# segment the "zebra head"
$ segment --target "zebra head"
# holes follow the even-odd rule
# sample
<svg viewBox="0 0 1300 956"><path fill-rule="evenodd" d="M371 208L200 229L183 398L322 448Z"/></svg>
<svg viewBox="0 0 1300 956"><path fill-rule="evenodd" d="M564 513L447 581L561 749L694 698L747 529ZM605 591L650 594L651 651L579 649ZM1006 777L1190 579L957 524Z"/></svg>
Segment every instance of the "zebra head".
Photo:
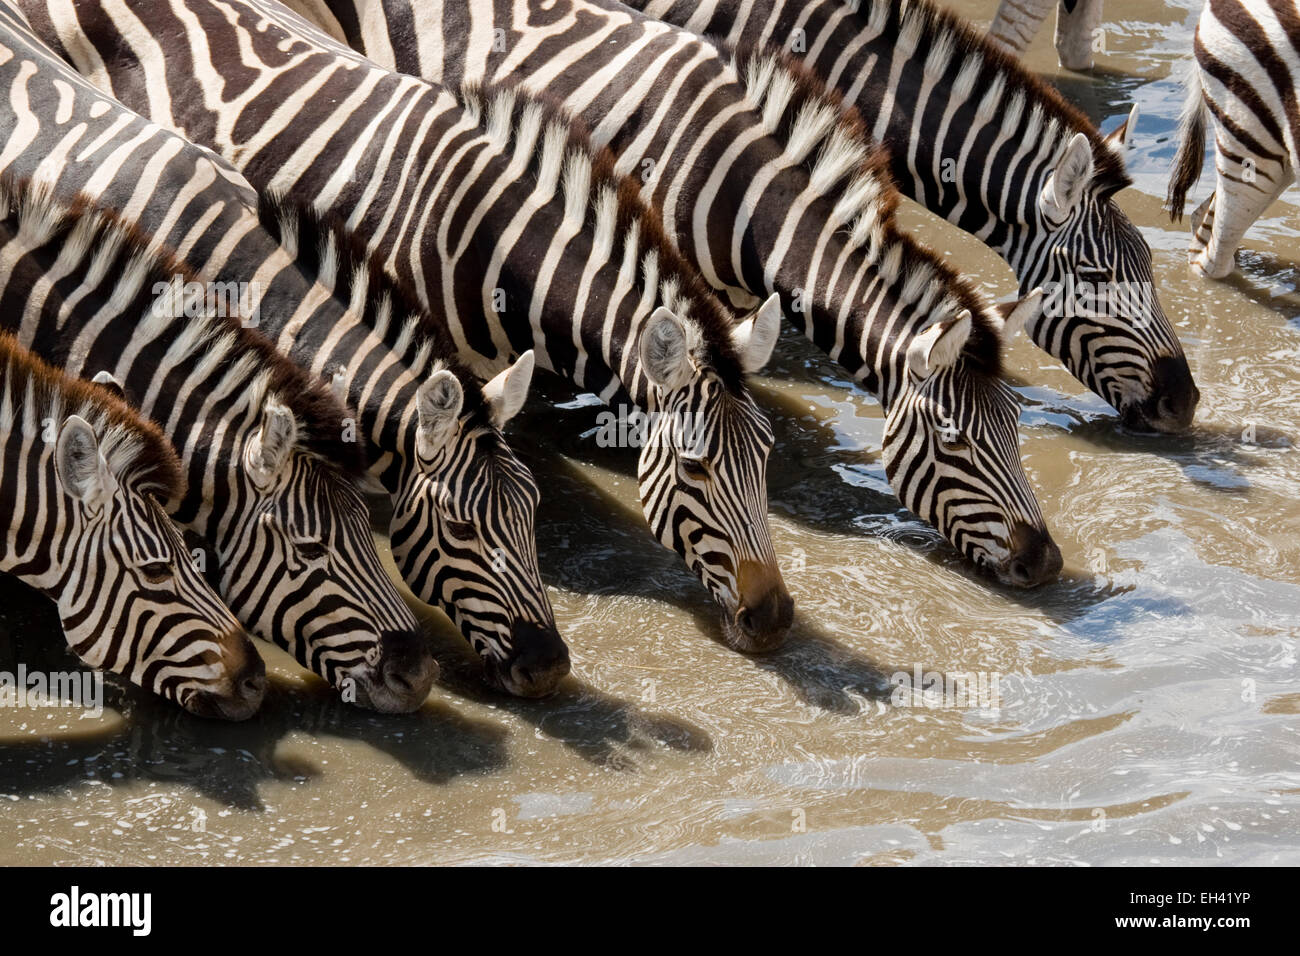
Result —
<svg viewBox="0 0 1300 956"><path fill-rule="evenodd" d="M53 444L54 470L62 503L46 502L61 518L62 527L44 529L49 539L63 544L55 586L42 588L55 599L69 645L89 665L112 671L198 715L238 720L249 718L259 707L265 688L264 664L238 623L197 571L178 531L154 495L174 489L180 467L173 462L170 481L157 480L166 465L142 469L138 461L114 470L108 462L130 456L111 425L103 442L87 419L74 414L63 420Z"/></svg>
<svg viewBox="0 0 1300 956"><path fill-rule="evenodd" d="M423 601L443 608L481 658L488 682L516 696L537 697L552 693L570 667L568 650L559 635L538 566L534 524L540 493L534 478L506 444L500 430L522 408L531 380L535 360L531 350L481 388L469 373L441 367L417 388L413 454L405 456L393 501L390 535L394 560L413 592Z"/></svg>
<svg viewBox="0 0 1300 956"><path fill-rule="evenodd" d="M223 531L218 549L220 589L233 613L254 633L283 647L302 664L338 688L346 701L387 713L409 712L422 705L437 675L437 667L424 642L420 626L385 572L371 533L368 510L351 477L312 448L296 413L272 393L265 398L254 427L246 431L234 480L232 519Z"/></svg>
<svg viewBox="0 0 1300 956"><path fill-rule="evenodd" d="M964 309L951 318L929 325L907 343L903 382L887 411L882 456L890 483L906 507L941 531L967 558L1012 586L1032 587L1055 578L1062 566L1061 553L1051 538L1020 461L1017 425L1019 406L997 369L998 344L986 328L976 329L971 312ZM1009 340L1040 305L1041 293L1038 289L1009 312L999 332Z"/></svg>
<svg viewBox="0 0 1300 956"><path fill-rule="evenodd" d="M1191 423L1199 397L1182 347L1155 293L1150 246L1111 197L1128 182L1119 156L1136 122L1136 107L1125 124L1100 145L1100 161L1086 133L1076 133L1045 180L1036 205L1044 243L1037 265L1022 275L1022 289L1045 288L1044 310L1028 324L1029 335L1040 347L1059 359L1073 375L1117 409L1123 421L1133 427L1164 432L1184 431Z"/></svg>
<svg viewBox="0 0 1300 956"><path fill-rule="evenodd" d="M729 646L753 654L780 646L793 620L793 604L777 564L767 521L766 466L774 441L773 431L738 374L729 382L712 361L696 327L661 305L641 329L638 348L641 368L650 385L648 426L638 465L639 489L646 517L657 539L684 559L722 608L722 635ZM733 328L732 341L742 374L757 372L769 359L778 335L781 316L778 298L773 294L753 316Z"/></svg>

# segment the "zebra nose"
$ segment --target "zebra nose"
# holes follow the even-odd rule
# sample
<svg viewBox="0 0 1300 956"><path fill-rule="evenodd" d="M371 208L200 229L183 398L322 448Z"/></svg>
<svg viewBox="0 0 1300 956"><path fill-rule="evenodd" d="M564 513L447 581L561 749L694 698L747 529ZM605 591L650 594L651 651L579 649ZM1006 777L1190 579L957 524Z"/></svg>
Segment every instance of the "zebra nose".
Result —
<svg viewBox="0 0 1300 956"><path fill-rule="evenodd" d="M1195 384L1185 356L1163 356L1155 362L1151 396L1143 405L1142 416L1147 426L1161 432L1181 432L1190 427L1200 396L1199 390Z"/></svg>
<svg viewBox="0 0 1300 956"><path fill-rule="evenodd" d="M512 656L508 661L489 672L489 677L512 695L533 698L547 696L555 692L561 679L570 672L570 658L568 649L554 626L541 626L517 619L511 628Z"/></svg>
<svg viewBox="0 0 1300 956"><path fill-rule="evenodd" d="M251 717L260 707L266 688L265 663L247 638L240 635L238 642L243 645L235 651L239 656L232 667L232 671L223 690L202 691L193 695L185 708L198 716L238 721ZM228 647L233 640L229 636L220 642Z"/></svg>
<svg viewBox="0 0 1300 956"><path fill-rule="evenodd" d="M739 649L752 653L762 653L776 649L783 643L793 620L793 601L785 587L779 571L775 566L755 561L742 561L738 580L740 601L735 620L743 638L743 644Z"/></svg>
<svg viewBox="0 0 1300 956"><path fill-rule="evenodd" d="M380 636L380 658L377 686L370 691L368 704L375 710L386 713L408 713L417 709L423 704L439 674L439 668L425 644L421 634L413 631L389 631Z"/></svg>
<svg viewBox="0 0 1300 956"><path fill-rule="evenodd" d="M1055 579L1062 569L1063 561L1059 548L1044 529L1034 527L1026 523L1020 523L1013 530L1011 541L1011 553L1000 576L1005 583L1024 588L1034 587Z"/></svg>

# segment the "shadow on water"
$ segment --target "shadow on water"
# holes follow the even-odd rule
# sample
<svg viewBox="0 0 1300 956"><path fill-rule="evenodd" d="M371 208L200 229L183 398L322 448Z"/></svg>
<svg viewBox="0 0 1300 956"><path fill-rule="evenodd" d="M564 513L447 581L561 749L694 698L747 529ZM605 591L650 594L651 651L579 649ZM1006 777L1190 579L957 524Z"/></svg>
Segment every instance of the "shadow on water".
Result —
<svg viewBox="0 0 1300 956"><path fill-rule="evenodd" d="M1238 268L1227 277L1218 281L1263 308L1276 312L1291 323L1300 320L1300 262L1272 253L1254 249L1243 249L1238 252Z"/></svg>

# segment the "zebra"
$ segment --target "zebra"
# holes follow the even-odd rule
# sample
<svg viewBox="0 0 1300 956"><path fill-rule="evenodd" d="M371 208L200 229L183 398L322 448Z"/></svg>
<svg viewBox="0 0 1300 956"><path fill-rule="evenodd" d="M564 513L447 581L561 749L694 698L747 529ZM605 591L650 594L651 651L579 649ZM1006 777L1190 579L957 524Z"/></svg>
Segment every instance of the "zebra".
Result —
<svg viewBox="0 0 1300 956"><path fill-rule="evenodd" d="M276 4L193 1L152 8L147 24L121 8L31 4L33 22L94 84L226 157L262 191L277 191L329 212L368 239L370 254L414 289L421 304L445 313L457 348L484 375L515 355L534 348L542 365L612 403L632 406L652 422L638 458L638 488L655 538L682 556L721 608L723 640L740 651L766 651L780 644L792 623L793 605L779 571L767 526L765 472L773 435L742 379L765 364L775 342L780 307L769 301L733 329L725 312L670 244L650 212L558 121L495 90L480 97L478 108L464 108L447 90L381 70ZM117 16L127 16L136 39L158 26L185 40L186 58L202 58L204 67L182 78L153 56L151 42L121 43ZM243 51L250 42L260 79L220 106L198 92L209 71L248 67ZM268 90L277 107L289 84L292 109L274 109L257 97ZM149 74L150 96L127 75ZM251 143L231 132L256 128ZM575 288L566 286L568 276L583 276Z"/></svg>
<svg viewBox="0 0 1300 956"><path fill-rule="evenodd" d="M389 495L393 511L388 530L394 559L417 597L444 610L479 655L489 683L516 696L537 697L550 695L570 669L569 651L560 636L537 560L534 520L541 493L535 479L507 443L501 431L524 406L536 361L530 349L485 383L459 360L446 328L420 307L411 289L383 273L344 225L280 196L264 196L259 205L260 226L255 235L276 242L293 259L295 273L332 295L328 303L346 303L347 315L318 307L307 317L273 314L262 326L299 363L341 384L368 440L373 487ZM296 290L289 298L301 302L306 294Z"/></svg>
<svg viewBox="0 0 1300 956"><path fill-rule="evenodd" d="M0 323L39 355L84 378L110 378L137 409L165 425L182 457L188 491L166 502L169 512L216 551L218 591L249 631L281 647L343 692L345 700L383 712L407 712L424 703L437 669L423 642L417 622L387 577L371 538L367 509L353 481L365 468L355 445L340 441L343 414L330 397L237 317L220 315L184 292L203 287L181 264L145 248L141 237L84 201L65 207L52 200L49 187L27 188L0 180Z"/></svg>
<svg viewBox="0 0 1300 956"><path fill-rule="evenodd" d="M417 332L407 305L377 291L378 283L351 282L353 268L333 253L321 259L314 243L290 251L258 219L258 197L242 176L214 156L105 98L62 62L46 70L44 48L19 16L0 6L0 17L20 54L0 65L18 117L2 166L38 178L53 164L62 198L89 193L215 283L250 281L259 328L311 375L327 379L347 402L370 464L369 477L392 501L389 530L399 571L417 598L445 609L483 659L487 680L507 692L530 696L548 694L569 669L568 651L559 635L537 564L533 519L538 494L535 481L502 440L499 429L519 409L532 372L527 355L486 387L453 361L451 348ZM31 115L31 103L42 97L70 120L60 139L42 140L8 160L29 131L42 128ZM368 325L386 321L393 333L385 342Z"/></svg>
<svg viewBox="0 0 1300 956"><path fill-rule="evenodd" d="M1131 183L1122 160L1137 121L1136 108L1112 134L1103 139L1082 114L958 17L925 0L627 0L631 7L699 34L715 34L729 46L754 49L778 45L866 118L869 137L890 149L891 170L901 192L998 251L1018 277L1022 295L1040 286L1046 291L1043 313L1026 325L1031 339L1119 412L1121 421L1132 429L1179 433L1190 427L1199 395L1180 343L1154 292L1150 246L1112 198Z"/></svg>
<svg viewBox="0 0 1300 956"><path fill-rule="evenodd" d="M1295 0L1219 0L1205 5L1197 25L1186 104L1180 125L1179 144L1167 199L1172 221L1181 220L1188 191L1198 182L1204 161L1206 113L1214 119L1216 184L1214 192L1193 211L1189 263L1194 271L1214 279L1227 277L1236 267L1236 251L1245 232L1297 177L1300 163L1300 7Z"/></svg>
<svg viewBox="0 0 1300 956"><path fill-rule="evenodd" d="M1008 324L989 314L980 298L924 249L897 233L891 218L896 195L881 164L881 154L863 149L861 128L844 119L812 79L773 57L751 52L742 66L690 35L603 3L570 4L561 34L552 11L515 19L489 6L448 10L441 24L433 4L390 0L382 5L330 0L327 7L299 4L330 32L384 65L453 85L498 78L503 71L528 88L549 93L591 125L596 142L610 145L622 173L648 172L641 192L661 211L670 234L708 282L737 305L751 305L772 291L804 306L804 332L883 402L888 418L884 455L887 474L905 506L941 530L963 554L1010 584L1031 587L1057 575L1062 561L1019 463L1014 399L998 380L999 339L1013 335L1039 300L1029 296ZM958 368L940 360L962 354L967 339L969 356Z"/></svg>
<svg viewBox="0 0 1300 956"><path fill-rule="evenodd" d="M1059 0L1054 41L1060 65L1064 68L1079 71L1091 70L1094 66L1095 40L1102 20L1103 0ZM1053 4L1052 0L1001 0L988 33L989 39L1016 57L1021 56L1036 34Z"/></svg>
<svg viewBox="0 0 1300 956"><path fill-rule="evenodd" d="M55 603L69 647L90 666L112 671L200 716L243 720L259 709L265 686L265 666L241 627L191 563L187 548L159 502L177 495L183 482L180 461L160 431L102 387L73 378L37 358L8 333L0 333L0 509L8 516L0 547L0 569L44 593Z"/></svg>

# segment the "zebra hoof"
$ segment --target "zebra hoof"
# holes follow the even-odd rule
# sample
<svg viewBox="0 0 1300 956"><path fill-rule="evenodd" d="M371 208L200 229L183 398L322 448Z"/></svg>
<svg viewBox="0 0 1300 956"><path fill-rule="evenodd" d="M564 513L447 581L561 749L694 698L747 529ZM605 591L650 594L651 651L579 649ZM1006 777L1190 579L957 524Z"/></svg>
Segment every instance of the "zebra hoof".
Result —
<svg viewBox="0 0 1300 956"><path fill-rule="evenodd" d="M1232 274L1236 268L1236 261L1235 252L1232 256L1224 257L1224 261L1216 263L1210 261L1203 250L1199 252L1192 250L1189 254L1189 267L1193 274L1213 280L1221 280Z"/></svg>

